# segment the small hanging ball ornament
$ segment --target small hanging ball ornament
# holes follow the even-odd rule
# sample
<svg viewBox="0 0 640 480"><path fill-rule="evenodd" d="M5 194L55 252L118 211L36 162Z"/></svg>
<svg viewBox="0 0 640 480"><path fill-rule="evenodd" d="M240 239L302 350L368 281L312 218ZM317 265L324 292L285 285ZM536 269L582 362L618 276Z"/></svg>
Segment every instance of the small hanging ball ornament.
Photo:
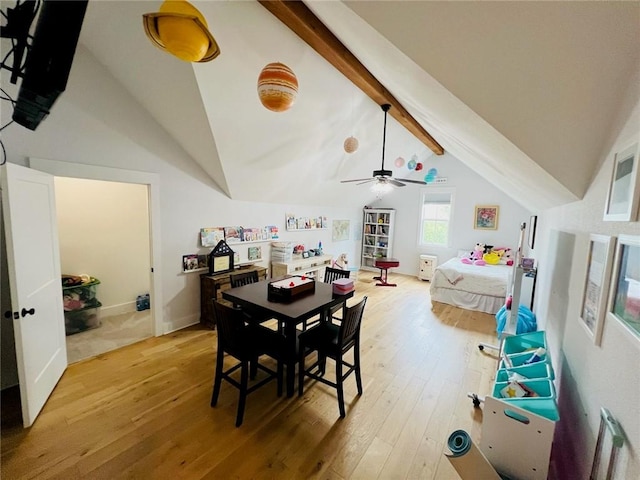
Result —
<svg viewBox="0 0 640 480"><path fill-rule="evenodd" d="M416 168L417 162L413 159L411 159L407 164L407 168L410 170L414 170Z"/></svg>
<svg viewBox="0 0 640 480"><path fill-rule="evenodd" d="M428 170L428 174L433 175L431 176L436 177L438 173L437 169L436 168L432 168Z"/></svg>
<svg viewBox="0 0 640 480"><path fill-rule="evenodd" d="M416 172L417 171L421 171L423 168L423 164L419 162L418 162L415 167Z"/></svg>
<svg viewBox="0 0 640 480"><path fill-rule="evenodd" d="M344 148L345 152L350 154L354 152L358 149L359 145L358 139L350 135L344 142Z"/></svg>
<svg viewBox="0 0 640 480"><path fill-rule="evenodd" d="M294 103L297 96L298 88L298 84L297 77L289 67L279 62L274 62L266 65L259 74L257 85L257 89L260 100L264 107L275 112L282 112L288 110Z"/></svg>
<svg viewBox="0 0 640 480"><path fill-rule="evenodd" d="M404 166L405 162L404 158L402 157L397 157L395 161L395 166L399 168L403 166Z"/></svg>
<svg viewBox="0 0 640 480"><path fill-rule="evenodd" d="M427 173L424 178L424 181L428 184L432 183L433 182L435 178L431 173Z"/></svg>

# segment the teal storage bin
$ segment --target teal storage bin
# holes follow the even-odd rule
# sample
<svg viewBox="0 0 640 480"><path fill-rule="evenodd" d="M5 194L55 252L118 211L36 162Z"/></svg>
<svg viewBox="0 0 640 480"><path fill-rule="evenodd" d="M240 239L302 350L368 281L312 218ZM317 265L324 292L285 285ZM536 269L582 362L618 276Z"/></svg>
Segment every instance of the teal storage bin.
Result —
<svg viewBox="0 0 640 480"><path fill-rule="evenodd" d="M541 347L548 351L545 332L543 331L538 331L517 335L509 336L505 337L503 345L503 353L508 355L512 354L521 353L534 350Z"/></svg>
<svg viewBox="0 0 640 480"><path fill-rule="evenodd" d="M532 357L533 351L527 351L527 352L516 354L511 354L506 356L512 361L513 367L524 367L530 365L542 364L546 365L549 370L549 378L555 379L553 367L551 363L550 357L547 353L543 356L541 361L531 364L524 363ZM504 358L500 361L498 369L505 369L509 368L505 363Z"/></svg>
<svg viewBox="0 0 640 480"><path fill-rule="evenodd" d="M559 421L559 415L556 400L555 390L551 381L546 379L530 380L520 382L538 394L538 397L503 398L500 391L507 386L509 382L495 382L492 396L505 402L546 418L552 421Z"/></svg>
<svg viewBox="0 0 640 480"><path fill-rule="evenodd" d="M509 382L508 372L513 372L523 376L529 379L545 379L554 380L555 378L553 370L548 362L542 362L538 362L528 365L515 366L509 369L503 368L499 369L496 375L495 382Z"/></svg>

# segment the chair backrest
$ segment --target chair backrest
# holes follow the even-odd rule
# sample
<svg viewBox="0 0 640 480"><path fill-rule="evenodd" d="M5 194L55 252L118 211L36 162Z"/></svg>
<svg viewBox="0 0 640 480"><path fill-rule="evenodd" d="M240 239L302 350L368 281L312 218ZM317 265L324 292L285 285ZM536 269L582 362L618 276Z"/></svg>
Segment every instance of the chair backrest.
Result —
<svg viewBox="0 0 640 480"><path fill-rule="evenodd" d="M367 300L367 296L364 296L362 300L357 304L353 306L345 308L340 327L338 343L342 348L346 347L359 338L360 329L365 306Z"/></svg>
<svg viewBox="0 0 640 480"><path fill-rule="evenodd" d="M258 273L255 269L251 271L245 272L240 273L230 274L230 283L232 288L238 287L253 283L257 283L259 280Z"/></svg>
<svg viewBox="0 0 640 480"><path fill-rule="evenodd" d="M241 358L242 354L246 349L246 338L247 330L245 324L245 318L241 310L228 306L214 299L213 302L213 307L216 325L219 349L239 358Z"/></svg>
<svg viewBox="0 0 640 480"><path fill-rule="evenodd" d="M324 277L324 283L331 283L335 280L341 278L349 278L350 274L350 270L345 270L328 267L326 267Z"/></svg>

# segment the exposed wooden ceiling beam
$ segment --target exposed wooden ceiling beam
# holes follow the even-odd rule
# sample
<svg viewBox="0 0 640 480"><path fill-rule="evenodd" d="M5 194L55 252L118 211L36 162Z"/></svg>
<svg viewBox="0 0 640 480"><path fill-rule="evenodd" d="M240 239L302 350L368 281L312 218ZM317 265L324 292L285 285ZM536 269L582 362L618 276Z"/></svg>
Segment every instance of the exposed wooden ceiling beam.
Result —
<svg viewBox="0 0 640 480"><path fill-rule="evenodd" d="M262 5L295 33L338 70L342 73L367 95L379 105L390 104L393 108L388 112L394 118L418 139L430 148L435 154L440 155L444 153L444 149L405 109L393 96L314 14L302 1L258 0Z"/></svg>

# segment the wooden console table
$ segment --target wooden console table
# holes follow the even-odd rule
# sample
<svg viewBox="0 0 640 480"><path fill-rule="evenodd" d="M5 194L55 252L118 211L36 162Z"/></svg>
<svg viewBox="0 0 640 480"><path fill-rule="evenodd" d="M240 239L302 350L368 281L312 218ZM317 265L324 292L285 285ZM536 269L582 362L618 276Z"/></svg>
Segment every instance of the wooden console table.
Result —
<svg viewBox="0 0 640 480"><path fill-rule="evenodd" d="M201 311L200 323L210 328L215 328L215 319L213 311L212 298L222 300L222 292L230 288L230 274L253 271L257 271L259 279L264 281L267 277L267 268L260 266L254 265L252 266L237 269L233 272L222 273L217 275L201 274L200 279Z"/></svg>

